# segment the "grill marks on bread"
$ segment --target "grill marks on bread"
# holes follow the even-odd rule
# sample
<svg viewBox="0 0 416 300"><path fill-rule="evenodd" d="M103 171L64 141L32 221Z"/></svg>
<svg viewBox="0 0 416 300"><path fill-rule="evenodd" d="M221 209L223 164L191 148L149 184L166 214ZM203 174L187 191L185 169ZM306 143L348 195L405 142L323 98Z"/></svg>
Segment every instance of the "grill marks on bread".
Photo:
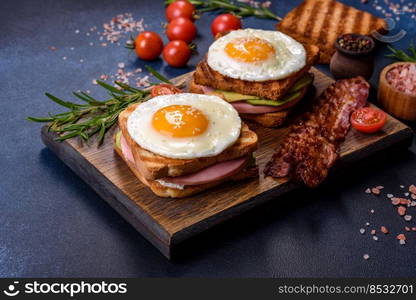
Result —
<svg viewBox="0 0 416 300"><path fill-rule="evenodd" d="M381 32L386 32L385 27L385 21L371 14L343 4L334 0L305 0L302 4L287 14L283 20L277 26L277 30L281 31L291 36L305 44L313 44L319 46L322 52L320 58L319 63L329 63L332 55L335 51L334 44L338 35L349 33L356 33L368 35L374 30Z"/></svg>

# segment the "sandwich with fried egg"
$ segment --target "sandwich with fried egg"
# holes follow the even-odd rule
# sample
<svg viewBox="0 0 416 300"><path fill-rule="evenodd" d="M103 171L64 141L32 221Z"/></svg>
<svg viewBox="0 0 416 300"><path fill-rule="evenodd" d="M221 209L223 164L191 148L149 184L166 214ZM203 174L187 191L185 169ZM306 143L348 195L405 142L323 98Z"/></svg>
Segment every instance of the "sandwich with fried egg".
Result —
<svg viewBox="0 0 416 300"><path fill-rule="evenodd" d="M240 114L243 119L248 119L267 127L273 127L282 125L291 109L302 99L313 82L313 76L308 70L319 60L319 47L312 45L304 46L291 37L280 32L252 29L234 30L218 39L209 47L207 55L197 66L189 86L189 90L194 93L216 95L231 103Z"/></svg>
<svg viewBox="0 0 416 300"><path fill-rule="evenodd" d="M217 96L186 93L157 96L143 103L131 105L118 116L119 131L115 135L115 149L139 180L158 196L177 198L186 197L231 180L240 180L245 178L258 176L258 170L255 163L254 152L257 147L257 135L242 122L236 110L227 102Z"/></svg>

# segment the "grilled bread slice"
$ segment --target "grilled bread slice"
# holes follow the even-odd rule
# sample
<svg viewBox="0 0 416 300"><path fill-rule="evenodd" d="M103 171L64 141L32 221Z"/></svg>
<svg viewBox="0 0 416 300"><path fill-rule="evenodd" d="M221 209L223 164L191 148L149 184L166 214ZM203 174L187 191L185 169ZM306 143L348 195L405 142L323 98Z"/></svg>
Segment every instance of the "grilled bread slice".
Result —
<svg viewBox="0 0 416 300"><path fill-rule="evenodd" d="M130 106L119 115L118 123L123 135L131 149L136 163L136 167L146 180L153 180L168 177L173 177L193 173L207 167L219 162L230 160L244 156L254 152L257 148L258 139L256 133L250 130L247 125L243 123L239 139L232 145L216 156L191 159L176 159L164 157L142 148L134 141L128 133L127 126L127 120L130 115L136 108L138 104L134 104Z"/></svg>
<svg viewBox="0 0 416 300"><path fill-rule="evenodd" d="M182 189L168 187L161 185L158 181L146 179L134 165L124 157L122 152L119 148L115 146L114 148L118 154L125 162L133 173L142 183L150 188L157 196L162 197L180 198L187 197L206 190L210 188L218 185L226 181L236 181L254 177L258 176L258 168L256 167L244 168L243 172L239 172L227 178L221 179L221 180L209 183L191 186L186 186Z"/></svg>
<svg viewBox="0 0 416 300"><path fill-rule="evenodd" d="M335 50L334 46L337 36L348 33L355 33L367 35L375 30L385 34L386 30L386 25L384 20L371 14L343 4L334 0L306 0L287 14L277 26L277 30L287 34L306 45L318 45L321 51L319 63L328 64Z"/></svg>
<svg viewBox="0 0 416 300"><path fill-rule="evenodd" d="M289 112L289 109L285 110L279 111L278 112L258 114L240 114L241 118L253 121L265 127L276 127L281 125L284 123ZM189 92L193 93L204 94L204 92L201 87L202 86L197 84L192 79L188 86ZM219 97L222 97L222 94L218 94Z"/></svg>
<svg viewBox="0 0 416 300"><path fill-rule="evenodd" d="M301 70L290 76L284 79L259 82L241 80L228 77L223 75L209 67L206 59L202 60L197 66L193 76L193 78L196 84L208 86L213 88L227 91L231 91L246 95L251 95L270 100L277 100L283 96L291 87L295 82L308 72L312 65L314 65L319 60L319 47L312 45L306 45L305 49L307 53L306 64Z"/></svg>

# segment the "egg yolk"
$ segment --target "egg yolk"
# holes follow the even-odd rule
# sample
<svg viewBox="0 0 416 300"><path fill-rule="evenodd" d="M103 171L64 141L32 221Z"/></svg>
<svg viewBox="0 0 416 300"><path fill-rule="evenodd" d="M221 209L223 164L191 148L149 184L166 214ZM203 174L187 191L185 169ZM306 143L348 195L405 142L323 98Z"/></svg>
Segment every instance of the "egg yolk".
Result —
<svg viewBox="0 0 416 300"><path fill-rule="evenodd" d="M152 125L154 129L165 136L178 138L198 136L205 132L208 126L208 120L204 114L200 110L188 105L172 105L159 109L153 116L152 121Z"/></svg>
<svg viewBox="0 0 416 300"><path fill-rule="evenodd" d="M272 45L268 42L262 39L258 38L240 38L242 39L237 39L230 42L225 46L225 51L228 56L236 60L248 63L267 60L269 56L274 54L275 50Z"/></svg>

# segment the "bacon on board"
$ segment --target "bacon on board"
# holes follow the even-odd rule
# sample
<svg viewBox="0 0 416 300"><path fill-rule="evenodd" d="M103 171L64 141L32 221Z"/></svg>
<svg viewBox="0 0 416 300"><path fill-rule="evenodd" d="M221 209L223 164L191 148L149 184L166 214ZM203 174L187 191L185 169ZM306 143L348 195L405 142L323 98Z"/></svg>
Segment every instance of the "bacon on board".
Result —
<svg viewBox="0 0 416 300"><path fill-rule="evenodd" d="M308 187L314 187L320 184L326 177L330 168L332 167L339 156L339 145L345 138L350 127L350 116L353 111L366 105L370 87L367 81L361 77L341 80L337 81L327 88L316 100L309 111L303 114L299 120L292 126L277 152L272 157L266 166L264 172L266 176L279 177L284 177L289 176L296 180L303 181Z"/></svg>

